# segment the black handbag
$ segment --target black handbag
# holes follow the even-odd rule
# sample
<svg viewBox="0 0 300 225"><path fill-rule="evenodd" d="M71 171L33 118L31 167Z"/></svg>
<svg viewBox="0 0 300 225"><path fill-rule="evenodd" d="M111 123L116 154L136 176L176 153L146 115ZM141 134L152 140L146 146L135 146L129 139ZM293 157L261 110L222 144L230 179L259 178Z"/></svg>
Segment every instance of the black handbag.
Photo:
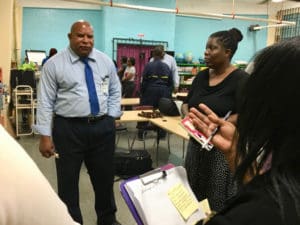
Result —
<svg viewBox="0 0 300 225"><path fill-rule="evenodd" d="M120 177L121 178L126 179L130 177L139 175L149 171L153 169L152 166L152 162L151 155L145 150L131 150L126 152L124 151L116 150L114 157L115 173L115 175Z"/></svg>

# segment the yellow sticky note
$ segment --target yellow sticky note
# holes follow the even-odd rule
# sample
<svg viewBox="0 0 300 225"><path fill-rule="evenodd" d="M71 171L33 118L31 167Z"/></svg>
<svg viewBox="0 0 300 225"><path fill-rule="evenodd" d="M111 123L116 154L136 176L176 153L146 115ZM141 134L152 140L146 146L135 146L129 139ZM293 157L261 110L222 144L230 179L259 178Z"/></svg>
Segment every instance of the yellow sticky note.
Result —
<svg viewBox="0 0 300 225"><path fill-rule="evenodd" d="M211 211L208 200L207 198L199 202L199 208L202 209L203 212L207 215L211 213Z"/></svg>
<svg viewBox="0 0 300 225"><path fill-rule="evenodd" d="M168 190L168 195L171 201L182 216L186 221L199 207L198 203L192 196L184 186L180 183L181 184L176 185Z"/></svg>

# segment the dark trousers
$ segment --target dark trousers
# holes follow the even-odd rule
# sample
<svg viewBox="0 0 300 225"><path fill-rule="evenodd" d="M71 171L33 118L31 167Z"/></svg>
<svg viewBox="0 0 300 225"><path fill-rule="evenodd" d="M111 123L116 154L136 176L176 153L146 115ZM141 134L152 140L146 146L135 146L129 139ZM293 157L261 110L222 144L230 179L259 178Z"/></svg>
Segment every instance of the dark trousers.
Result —
<svg viewBox="0 0 300 225"><path fill-rule="evenodd" d="M140 104L143 105L151 105L155 108L158 108L158 103L160 98L172 98L172 91L171 87L160 85L162 86L153 86L149 85L142 93L140 100Z"/></svg>
<svg viewBox="0 0 300 225"><path fill-rule="evenodd" d="M134 81L123 81L122 84L122 97L125 98L130 98L134 97L135 83ZM124 110L132 110L132 106L124 106Z"/></svg>
<svg viewBox="0 0 300 225"><path fill-rule="evenodd" d="M113 117L105 116L101 120L90 122L86 120L57 117L54 118L53 131L53 139L55 148L60 157L56 161L58 192L59 197L64 201L68 208L69 212L74 220L82 224L83 221L79 205L79 175L83 161L87 168L95 194L95 208L97 215L97 225L111 225L115 219L116 206L115 203L113 189L114 170L113 157L115 149L115 125Z"/></svg>
<svg viewBox="0 0 300 225"><path fill-rule="evenodd" d="M122 84L122 97L126 98L130 98L134 97L133 95L135 87L135 82L133 81L123 81Z"/></svg>

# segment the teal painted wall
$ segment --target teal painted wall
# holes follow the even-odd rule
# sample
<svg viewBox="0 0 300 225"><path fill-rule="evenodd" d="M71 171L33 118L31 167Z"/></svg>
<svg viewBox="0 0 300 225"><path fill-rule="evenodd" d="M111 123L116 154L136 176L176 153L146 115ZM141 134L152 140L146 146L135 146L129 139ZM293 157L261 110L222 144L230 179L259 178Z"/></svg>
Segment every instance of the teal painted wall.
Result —
<svg viewBox="0 0 300 225"><path fill-rule="evenodd" d="M232 62L236 60L242 60L249 61L255 52L266 46L267 40L267 29L263 29L259 31L253 32L248 31L248 28L250 25L257 24L257 22L241 20L224 19L220 20L210 19L204 19L187 17L183 17L178 16L176 17L175 48L175 52L184 54L184 53L189 51L193 53L194 59L199 59L199 56L203 58L206 42L209 35L217 31L230 29L234 27L238 28L242 32L243 36L243 40L239 44L238 49L233 57ZM258 16L251 16L253 17L268 18L264 15L260 15ZM258 23L263 26L267 23L262 23ZM250 15L242 15L244 16L251 17Z"/></svg>
<svg viewBox="0 0 300 225"><path fill-rule="evenodd" d="M247 27L258 22L228 19L218 20L185 17L181 17L171 13L163 13L128 9L112 7L102 7L102 10L78 10L34 8L24 8L23 13L22 54L22 60L24 57L25 49L48 51L52 46L60 50L64 48L68 45L67 34L72 23L77 20L82 19L88 20L93 24L95 33L95 47L112 57L113 48L112 43L112 38L131 38L138 39L137 33L144 33L144 40L164 41L168 41L168 50L174 50L178 53L192 52L195 59L202 57L207 39L210 34L216 31L237 27L242 31L244 38L240 44L233 61L238 60L243 60L248 61L256 51L266 46L267 40L267 29L255 32L249 32ZM163 8L174 9L176 1L174 0L115 0L114 3L147 6ZM255 17L267 18L264 14ZM258 23L262 26L266 23Z"/></svg>
<svg viewBox="0 0 300 225"><path fill-rule="evenodd" d="M89 20L94 27L95 43L95 47L99 49L104 49L104 41L102 11L98 10L79 10L57 9L35 8L23 8L23 25L22 36L22 48L21 52L22 54L22 59L24 59L26 49L35 50L44 50L48 53L49 49L53 47L59 51L67 47L69 42L67 35L69 33L71 25L76 21L80 19Z"/></svg>
<svg viewBox="0 0 300 225"><path fill-rule="evenodd" d="M144 34L144 40L164 41L168 42L169 49L174 50L174 45L175 35L176 19L174 14L164 13L145 11L135 10L120 8L115 8L105 7L103 9L104 13L105 29L106 33L105 40L106 45L105 46L106 51L112 53L112 38L128 38L139 39L138 34L140 33ZM129 4L134 4L133 1L125 1ZM160 5L156 5L156 7L165 7L161 3ZM163 2L174 2L169 0ZM140 5L145 1L140 1ZM154 3L159 1L149 1ZM167 7L171 9L171 6Z"/></svg>

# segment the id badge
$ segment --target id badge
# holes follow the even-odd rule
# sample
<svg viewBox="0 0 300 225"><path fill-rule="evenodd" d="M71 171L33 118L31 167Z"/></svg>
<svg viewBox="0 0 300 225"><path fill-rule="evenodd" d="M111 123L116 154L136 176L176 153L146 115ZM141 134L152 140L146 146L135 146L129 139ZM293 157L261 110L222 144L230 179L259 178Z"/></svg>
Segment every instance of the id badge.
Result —
<svg viewBox="0 0 300 225"><path fill-rule="evenodd" d="M109 85L109 78L110 77L106 76L105 77L102 81L101 88L101 92L106 95L108 94L108 91L109 87L108 89Z"/></svg>

